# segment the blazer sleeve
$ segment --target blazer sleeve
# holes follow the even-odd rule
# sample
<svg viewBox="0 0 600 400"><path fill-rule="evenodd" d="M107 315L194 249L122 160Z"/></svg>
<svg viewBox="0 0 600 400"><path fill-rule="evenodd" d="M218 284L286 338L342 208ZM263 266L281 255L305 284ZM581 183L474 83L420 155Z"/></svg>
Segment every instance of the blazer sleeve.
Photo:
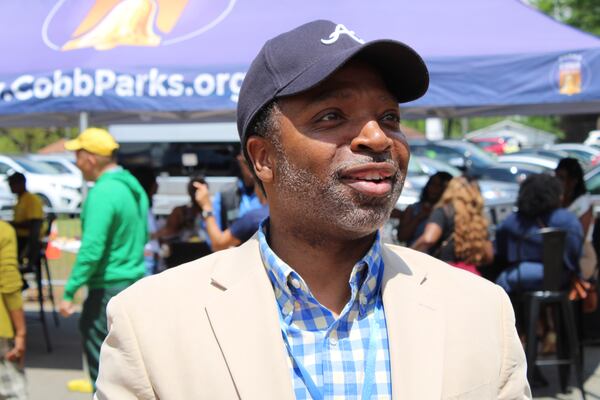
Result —
<svg viewBox="0 0 600 400"><path fill-rule="evenodd" d="M114 297L109 303L107 307L108 326L109 332L101 348L99 373L96 383L96 391L94 399L99 400L111 400L115 399L124 400L157 400L148 376L137 340L135 331L124 307L120 302L120 297Z"/></svg>
<svg viewBox="0 0 600 400"><path fill-rule="evenodd" d="M523 400L532 398L531 391L527 379L527 368L524 350L516 330L514 312L511 303L507 294L501 287L497 286L501 300L501 309L503 333L502 366L500 371L500 375L498 393L498 400Z"/></svg>

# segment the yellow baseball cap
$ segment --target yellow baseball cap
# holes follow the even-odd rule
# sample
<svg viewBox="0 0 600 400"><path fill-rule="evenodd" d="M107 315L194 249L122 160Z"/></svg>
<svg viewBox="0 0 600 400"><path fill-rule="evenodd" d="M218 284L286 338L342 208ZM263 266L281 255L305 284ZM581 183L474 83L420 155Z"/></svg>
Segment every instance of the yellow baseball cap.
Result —
<svg viewBox="0 0 600 400"><path fill-rule="evenodd" d="M119 145L108 131L98 128L89 128L81 132L79 136L72 140L65 142L65 149L70 151L85 150L91 153L103 156L111 156L115 150L119 148Z"/></svg>

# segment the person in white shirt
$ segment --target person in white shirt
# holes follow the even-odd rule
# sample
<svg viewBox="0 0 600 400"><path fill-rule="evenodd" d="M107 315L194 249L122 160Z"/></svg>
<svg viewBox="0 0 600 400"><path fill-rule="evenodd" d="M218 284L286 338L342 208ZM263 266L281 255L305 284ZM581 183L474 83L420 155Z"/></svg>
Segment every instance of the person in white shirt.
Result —
<svg viewBox="0 0 600 400"><path fill-rule="evenodd" d="M583 170L577 159L573 158L562 158L555 170L555 174L561 181L563 185L563 189L562 206L575 214L578 218L582 226L585 238L580 261L580 271L582 279L589 280L597 275L597 256L592 243L592 237L594 226L593 204L584 182L584 175Z"/></svg>

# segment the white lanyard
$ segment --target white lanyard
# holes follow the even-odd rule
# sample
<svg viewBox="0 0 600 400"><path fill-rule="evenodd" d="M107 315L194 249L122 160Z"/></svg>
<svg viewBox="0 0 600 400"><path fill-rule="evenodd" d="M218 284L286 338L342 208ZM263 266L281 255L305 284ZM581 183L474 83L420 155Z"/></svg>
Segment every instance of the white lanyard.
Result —
<svg viewBox="0 0 600 400"><path fill-rule="evenodd" d="M380 312L382 309L381 295L377 296L373 318L375 321L370 321L369 328L369 345L367 350L366 361L367 359L363 383L361 399L366 400L370 399L372 394L375 377L375 369L377 349L377 343L379 339L382 327L379 321ZM300 372L302 379L306 386L313 400L324 400L323 389L319 388L309 373L299 359L294 356L291 350L289 337L280 314L280 321L283 338L289 355Z"/></svg>

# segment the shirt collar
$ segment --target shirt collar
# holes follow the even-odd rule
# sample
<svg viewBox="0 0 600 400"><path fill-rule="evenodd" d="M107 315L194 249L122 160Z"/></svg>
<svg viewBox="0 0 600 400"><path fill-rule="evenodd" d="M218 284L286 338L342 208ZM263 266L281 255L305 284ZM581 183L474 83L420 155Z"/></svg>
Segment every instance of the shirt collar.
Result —
<svg viewBox="0 0 600 400"><path fill-rule="evenodd" d="M290 318L293 311L294 304L297 300L301 303L318 303L310 291L302 277L291 267L278 257L268 244L267 237L269 218L262 221L258 230L259 247L262 260L274 289L276 297L284 318ZM380 293L381 279L383 272L383 264L381 252L381 239L378 231L370 250L354 265L348 282L351 288L351 297L349 303L344 309L348 309L354 302L358 301L359 313L362 315L375 305L376 300Z"/></svg>

